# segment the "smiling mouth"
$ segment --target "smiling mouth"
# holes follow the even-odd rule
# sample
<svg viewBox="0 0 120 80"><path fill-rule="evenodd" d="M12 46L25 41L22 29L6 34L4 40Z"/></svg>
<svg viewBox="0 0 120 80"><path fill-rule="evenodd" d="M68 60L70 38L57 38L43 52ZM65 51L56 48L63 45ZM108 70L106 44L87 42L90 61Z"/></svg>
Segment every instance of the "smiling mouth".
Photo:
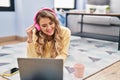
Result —
<svg viewBox="0 0 120 80"><path fill-rule="evenodd" d="M53 30L49 30L46 32L51 33L53 32Z"/></svg>
<svg viewBox="0 0 120 80"><path fill-rule="evenodd" d="M47 33L52 33L52 31L48 31Z"/></svg>

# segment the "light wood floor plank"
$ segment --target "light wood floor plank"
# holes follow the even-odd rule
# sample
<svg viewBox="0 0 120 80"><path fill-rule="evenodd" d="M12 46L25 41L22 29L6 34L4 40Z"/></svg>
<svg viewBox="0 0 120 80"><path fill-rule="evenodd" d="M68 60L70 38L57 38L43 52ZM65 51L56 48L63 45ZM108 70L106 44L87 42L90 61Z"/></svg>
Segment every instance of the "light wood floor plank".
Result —
<svg viewBox="0 0 120 80"><path fill-rule="evenodd" d="M105 69L104 70L99 72L100 73L97 73L94 75L84 80L120 80L120 61L119 61L109 67Z"/></svg>

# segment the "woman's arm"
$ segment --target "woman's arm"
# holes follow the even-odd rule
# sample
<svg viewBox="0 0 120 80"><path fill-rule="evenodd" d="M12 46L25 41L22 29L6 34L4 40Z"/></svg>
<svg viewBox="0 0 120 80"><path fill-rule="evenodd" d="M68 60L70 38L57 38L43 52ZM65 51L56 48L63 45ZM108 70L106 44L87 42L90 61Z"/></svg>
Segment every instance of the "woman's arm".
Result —
<svg viewBox="0 0 120 80"><path fill-rule="evenodd" d="M26 30L28 37L27 43L28 41L27 48L27 57L38 57L38 56L35 49L35 42L36 36L35 35L36 31L33 25L29 27L26 29Z"/></svg>
<svg viewBox="0 0 120 80"><path fill-rule="evenodd" d="M27 57L31 58L35 58L38 57L38 56L35 50L35 45L32 41L32 43L28 43L27 48Z"/></svg>

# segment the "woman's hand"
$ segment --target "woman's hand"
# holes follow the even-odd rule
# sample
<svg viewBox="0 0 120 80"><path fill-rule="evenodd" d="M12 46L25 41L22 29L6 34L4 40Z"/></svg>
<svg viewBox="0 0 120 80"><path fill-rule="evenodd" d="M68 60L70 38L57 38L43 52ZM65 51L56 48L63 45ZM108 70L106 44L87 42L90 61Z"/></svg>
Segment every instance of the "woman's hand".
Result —
<svg viewBox="0 0 120 80"><path fill-rule="evenodd" d="M33 33L34 25L31 26L26 29L26 32L28 37L27 42L30 43L32 42L32 39L33 35L32 37Z"/></svg>

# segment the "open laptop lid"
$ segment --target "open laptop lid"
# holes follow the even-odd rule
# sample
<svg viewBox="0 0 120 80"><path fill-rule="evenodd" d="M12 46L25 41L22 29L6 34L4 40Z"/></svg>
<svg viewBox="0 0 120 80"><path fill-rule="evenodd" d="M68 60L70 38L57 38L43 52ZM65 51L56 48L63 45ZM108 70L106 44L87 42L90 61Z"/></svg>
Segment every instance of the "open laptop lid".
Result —
<svg viewBox="0 0 120 80"><path fill-rule="evenodd" d="M61 59L46 59L32 58L18 58L18 65L20 73L20 80L63 80L63 60Z"/></svg>

